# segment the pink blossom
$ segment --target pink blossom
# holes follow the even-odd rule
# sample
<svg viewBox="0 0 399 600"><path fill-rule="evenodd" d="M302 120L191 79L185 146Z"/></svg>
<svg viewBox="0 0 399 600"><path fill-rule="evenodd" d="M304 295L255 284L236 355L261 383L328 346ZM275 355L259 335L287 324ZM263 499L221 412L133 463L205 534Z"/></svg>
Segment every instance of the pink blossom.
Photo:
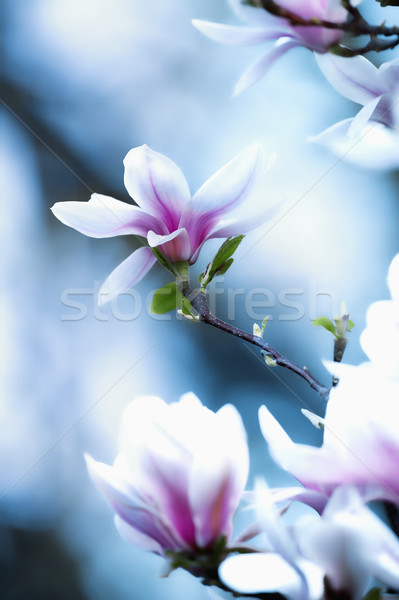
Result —
<svg viewBox="0 0 399 600"><path fill-rule="evenodd" d="M184 175L174 162L144 145L131 150L124 159L125 173L125 185L131 197L138 203L137 207L104 195L94 194L88 202L70 202L56 203L51 210L60 221L86 235L97 238L112 237L120 235L138 235L146 238L148 245L135 251L114 270L104 283L99 294L99 302L105 303L138 282L149 270L156 260L152 248L157 247L171 263L180 262L195 263L204 243L211 238L223 238L244 233L262 224L277 212L277 206L267 207L257 214L240 219L233 213L256 189L271 162L267 162L258 145L255 144L242 152L211 177L192 198Z"/></svg>
<svg viewBox="0 0 399 600"><path fill-rule="evenodd" d="M246 70L235 87L235 93L239 93L260 79L276 61L291 48L303 46L318 53L328 52L329 48L340 41L343 35L342 31L316 26L296 26L286 19L269 13L262 7L251 6L241 0L229 0L231 7L238 17L245 21L250 26L245 28L238 26L221 24L199 20L193 20L194 26L210 38L218 42L235 46L246 46L262 44L271 41L275 42L273 48L269 49ZM336 23L345 22L348 15L340 0L275 0L276 4L302 18L308 20L315 19L324 20Z"/></svg>
<svg viewBox="0 0 399 600"><path fill-rule="evenodd" d="M249 461L245 430L238 412L232 405L226 405L215 413L204 407L194 394L190 393L183 396L179 402L168 405L158 397L141 397L130 403L124 415L121 432L119 453L113 466L94 461L90 456L86 459L91 477L117 513L116 524L121 533L127 540L140 547L162 555L168 550L177 552L191 549L211 547L223 534L229 539L232 532L232 519L239 503L248 475Z"/></svg>
<svg viewBox="0 0 399 600"><path fill-rule="evenodd" d="M332 389L324 421L324 439L322 447L315 447L303 444L294 443L265 406L261 407L259 416L262 432L269 446L271 454L276 462L290 473L306 487L302 495L298 489L286 490L285 499L295 496L319 509L337 487L343 484L355 485L367 499L385 499L399 504L399 479L397 475L397 466L399 462L399 437L396 417L398 408L399 388L398 382L384 377L380 371L369 364L357 366L352 366L335 363L327 363L329 370L340 378L338 385Z"/></svg>
<svg viewBox="0 0 399 600"><path fill-rule="evenodd" d="M292 526L286 526L274 506L274 497L267 488L258 488L254 495L258 521L262 528L262 536L258 544L266 547L260 551L228 557L219 568L219 575L225 584L240 593L255 594L262 592L279 592L291 600L318 600L323 597L323 582L327 581L338 597L342 596L355 600L362 598L374 577L379 583L395 588L399 587L399 541L395 534L375 515L368 509L354 486L340 486L334 492L321 516L314 514L303 515Z"/></svg>

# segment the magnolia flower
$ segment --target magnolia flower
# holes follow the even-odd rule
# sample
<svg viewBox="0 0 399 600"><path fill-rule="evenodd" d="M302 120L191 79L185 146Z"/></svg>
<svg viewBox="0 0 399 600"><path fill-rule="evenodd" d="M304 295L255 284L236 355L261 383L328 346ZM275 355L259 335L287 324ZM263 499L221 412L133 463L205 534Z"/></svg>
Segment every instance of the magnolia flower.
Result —
<svg viewBox="0 0 399 600"><path fill-rule="evenodd" d="M272 491L258 486L255 495L255 504L258 520L263 525L263 537L266 548L262 551L228 557L219 568L219 575L226 585L240 593L279 592L291 600L317 600L323 597L323 582L338 595L353 600L360 600L374 577L383 585L399 588L399 542L395 535L364 505L356 489L351 486L341 486L334 492L321 516L316 514L300 517L293 526L287 527L273 505L274 498Z"/></svg>
<svg viewBox="0 0 399 600"><path fill-rule="evenodd" d="M319 66L329 82L340 94L363 106L356 117L344 120L332 126L311 140L326 146L335 153L354 163L369 168L390 169L399 167L399 136L397 130L399 123L399 60L397 59L383 64L378 68L365 58L361 56L346 58L330 55L316 56Z"/></svg>
<svg viewBox="0 0 399 600"><path fill-rule="evenodd" d="M254 594L262 592L279 592L291 600L317 600L322 597L323 585L323 572L318 566L309 561L299 552L297 543L290 530L286 527L274 505L274 499L271 492L263 481L258 481L256 487L254 498L254 506L257 516L257 524L262 532L261 542L266 550L257 552L232 556L223 561L219 568L219 574L221 581L231 589L243 594Z"/></svg>
<svg viewBox="0 0 399 600"><path fill-rule="evenodd" d="M269 207L258 214L242 219L234 218L233 211L247 199L261 181L268 165L259 147L256 143L241 153L216 173L191 197L187 182L177 165L167 158L144 145L131 150L124 159L125 173L125 185L129 193L139 206L134 206L100 194L93 194L88 203L70 202L56 203L51 210L61 222L89 236L99 238L133 234L145 237L149 245L135 251L114 270L104 283L99 294L99 303L107 302L139 281L149 270L156 260L152 248L158 248L171 263L182 262L195 263L203 244L211 238L222 238L244 233L262 224L274 215L278 207Z"/></svg>
<svg viewBox="0 0 399 600"><path fill-rule="evenodd" d="M244 46L262 44L269 41L275 41L273 48L268 50L247 69L241 77L236 86L234 92L239 93L260 79L277 60L290 49L299 46L303 46L318 53L325 53L333 45L338 43L343 35L342 31L315 26L295 26L287 19L270 14L262 7L253 6L242 0L228 0L231 7L238 17L242 19L251 26L246 28L197 20L193 20L193 25L203 33L215 41L229 45ZM274 0L278 6L293 13L303 20L319 19L336 23L345 22L348 15L340 0Z"/></svg>
<svg viewBox="0 0 399 600"><path fill-rule="evenodd" d="M393 260L389 268L387 281L391 294L392 299L379 301L372 304L368 309L366 317L367 328L362 332L360 339L361 345L364 351L375 366L388 376L399 378L399 253Z"/></svg>
<svg viewBox="0 0 399 600"><path fill-rule="evenodd" d="M116 512L116 524L121 534L131 543L162 556L167 550L182 552L192 549L212 547L223 535L230 539L232 531L232 518L238 506L248 475L249 461L245 430L237 410L231 405L226 405L215 413L204 407L194 394L190 393L183 396L179 402L168 405L158 397L141 397L131 403L124 414L121 432L119 453L113 466L94 461L91 457L87 457L89 472L94 481Z"/></svg>
<svg viewBox="0 0 399 600"><path fill-rule="evenodd" d="M352 600L360 600L366 592L373 577L381 584L394 588L399 589L399 540L387 526L364 505L356 489L351 486L342 486L335 491L328 503L321 518L316 516L308 518L295 526L295 538L302 555L322 568L328 581L329 586L337 593L337 597L341 594Z"/></svg>
<svg viewBox="0 0 399 600"><path fill-rule="evenodd" d="M399 504L399 480L397 472L399 461L399 434L397 424L399 384L382 376L378 370L369 365L352 366L335 363L326 363L330 371L340 379L338 385L332 389L324 421L324 441L320 448L293 442L265 406L261 407L259 414L260 426L273 458L280 466L288 471L307 488L301 495L297 488L292 489L292 494L320 510L327 499L337 487L343 484L354 484L367 499L385 499ZM285 499L290 497L290 490L286 490Z"/></svg>

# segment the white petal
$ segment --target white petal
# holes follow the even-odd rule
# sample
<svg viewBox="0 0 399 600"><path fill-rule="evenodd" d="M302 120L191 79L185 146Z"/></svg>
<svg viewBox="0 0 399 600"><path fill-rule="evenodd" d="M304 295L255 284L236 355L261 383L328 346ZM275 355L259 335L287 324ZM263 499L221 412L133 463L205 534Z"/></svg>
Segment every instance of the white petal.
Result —
<svg viewBox="0 0 399 600"><path fill-rule="evenodd" d="M154 539L140 532L129 525L125 521L118 516L120 515L115 515L114 522L115 520L115 525L121 537L134 546L138 547L144 550L156 553L156 554L163 555L163 550L161 545Z"/></svg>
<svg viewBox="0 0 399 600"><path fill-rule="evenodd" d="M348 130L348 136L351 138L355 138L361 134L363 129L368 123L371 118L381 99L381 96L377 96L377 97L373 99L366 103L353 120Z"/></svg>
<svg viewBox="0 0 399 600"><path fill-rule="evenodd" d="M349 137L348 133L353 119L348 119L338 123L327 129L318 135L308 139L308 141L317 143L326 147L341 159L344 159L357 165L364 168L385 170L397 168L399 165L399 136L398 132L378 123L372 122L367 125L356 138Z"/></svg>
<svg viewBox="0 0 399 600"><path fill-rule="evenodd" d="M242 219L233 219L224 224L223 223L215 228L207 237L207 239L220 238L244 234L263 225L274 217L279 211L283 202L278 202L261 213L254 216Z"/></svg>
<svg viewBox="0 0 399 600"><path fill-rule="evenodd" d="M267 30L264 28L252 28L228 25L193 19L192 24L205 35L211 39L217 42L229 45L238 46L256 45L271 40L275 40L287 34L284 30Z"/></svg>
<svg viewBox="0 0 399 600"><path fill-rule="evenodd" d="M114 299L117 295L126 291L142 279L150 269L156 261L156 259L151 249L147 247L142 247L134 252L117 267L111 273L103 284L99 292L98 301L100 306Z"/></svg>
<svg viewBox="0 0 399 600"><path fill-rule="evenodd" d="M253 63L250 66L241 76L234 89L233 95L237 95L255 83L265 75L267 71L271 68L278 59L291 49L299 45L297 42L287 37L277 44L270 50L265 53Z"/></svg>
<svg viewBox="0 0 399 600"><path fill-rule="evenodd" d="M355 460L348 461L351 457L342 441L342 436L338 439L335 425L326 422L325 440L329 435L334 443L329 444L328 447L319 448L303 444L297 444L292 441L277 421L264 405L259 410L259 421L263 435L269 446L270 453L275 462L290 473L303 484L307 487L323 490L326 486L328 491L331 485L337 486L338 482L343 482L354 477L359 466ZM341 457L342 452L345 458Z"/></svg>
<svg viewBox="0 0 399 600"><path fill-rule="evenodd" d="M258 144L254 144L243 151L218 171L201 186L192 199L190 210L204 213L208 211L215 213L225 214L240 205L248 196L265 170L265 158L263 152Z"/></svg>
<svg viewBox="0 0 399 600"><path fill-rule="evenodd" d="M355 102L363 105L386 91L381 85L378 70L370 61L363 57L359 56L348 58L337 56L330 53L323 54L314 54L319 67L329 82L339 93Z"/></svg>
<svg viewBox="0 0 399 600"><path fill-rule="evenodd" d="M219 566L219 575L223 583L232 589L243 594L254 594L264 592L278 592L293 600L298 600L303 597L303 582L298 572L278 554L271 553L261 553L247 554L229 557ZM321 597L323 587L321 571L316 567L307 563L303 563L304 570L308 571L308 578L312 584L312 593L310 597L315 598Z"/></svg>
<svg viewBox="0 0 399 600"><path fill-rule="evenodd" d="M184 175L174 162L165 156L152 150L148 146L144 145L129 151L124 160L125 170L125 186L131 196L146 212L159 218L164 222L169 231L176 229L182 212L190 197L190 192Z"/></svg>
<svg viewBox="0 0 399 600"><path fill-rule="evenodd" d="M242 0L229 0L229 4L232 9L237 16L246 22L253 25L260 26L265 26L269 27L273 24L282 22L281 20L272 15L265 10L261 8L251 6L242 2Z"/></svg>
<svg viewBox="0 0 399 600"><path fill-rule="evenodd" d="M137 206L133 206L110 197L94 193L88 202L79 202L73 201L56 203L51 209L54 215L63 223L90 237L99 238L113 237L113 236L134 234L146 236L149 229L154 229L160 233L164 232L165 228L161 221L146 213Z"/></svg>

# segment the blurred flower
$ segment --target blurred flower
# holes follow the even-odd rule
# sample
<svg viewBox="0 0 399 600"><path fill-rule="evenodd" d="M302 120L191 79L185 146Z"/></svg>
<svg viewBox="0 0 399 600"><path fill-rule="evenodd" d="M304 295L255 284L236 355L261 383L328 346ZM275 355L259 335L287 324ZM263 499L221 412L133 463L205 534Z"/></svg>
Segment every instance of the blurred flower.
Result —
<svg viewBox="0 0 399 600"><path fill-rule="evenodd" d="M383 498L399 504L399 480L397 476L397 466L399 462L399 436L396 416L398 411L399 385L395 382L383 377L378 370L369 365L352 366L335 363L326 363L331 373L339 377L339 384L332 389L324 421L324 444L319 448L293 442L265 406L260 408L259 416L262 432L269 445L271 455L278 464L297 478L308 489L301 494L296 487L292 490L293 494L318 509L323 506L323 501L341 484L354 484L367 499ZM286 489L285 500L291 495Z"/></svg>
<svg viewBox="0 0 399 600"><path fill-rule="evenodd" d="M389 269L387 282L391 293L392 300L384 300L373 303L368 309L366 319L367 326L361 335L360 340L362 348L374 365L389 376L399 378L399 254L393 259Z"/></svg>
<svg viewBox="0 0 399 600"><path fill-rule="evenodd" d="M144 145L131 150L124 159L125 171L125 185L129 193L139 206L133 206L100 194L93 194L88 203L76 202L56 203L51 210L61 222L89 236L99 238L133 234L145 237L149 245L135 251L112 272L103 285L99 293L99 302L105 303L138 282L149 270L156 260L152 248L157 247L171 263L184 262L195 263L203 244L211 238L221 238L244 233L259 226L274 215L278 207L269 207L261 213L243 219L231 218L226 221L226 216L243 203L254 190L272 161L267 162L259 146L255 144L242 152L205 182L192 198L185 177L174 162Z"/></svg>
<svg viewBox="0 0 399 600"><path fill-rule="evenodd" d="M339 42L343 35L343 31L316 26L303 26L293 25L291 21L286 18L268 13L263 7L239 0L229 0L232 10L251 26L247 28L197 20L193 20L194 26L207 36L216 41L227 45L245 46L261 44L270 41L275 41L275 45L252 64L242 75L235 88L234 93L239 93L260 79L277 60L290 49L299 46L303 46L318 53L325 53L333 45ZM274 4L306 20L316 19L325 20L336 23L345 22L348 15L340 0L280 0L276 0Z"/></svg>
<svg viewBox="0 0 399 600"><path fill-rule="evenodd" d="M362 598L371 582L373 576L380 583L399 590L399 540L387 526L364 505L356 489L351 486L342 486L335 491L328 503L321 517L307 518L295 526L295 538L302 554L308 559L323 568L329 585L337 594L355 600Z"/></svg>
<svg viewBox="0 0 399 600"><path fill-rule="evenodd" d="M341 486L334 492L321 516L315 514L301 517L293 526L287 527L273 505L274 499L273 491L258 485L255 495L255 505L259 522L263 527L263 537L266 547L264 551L229 557L219 566L219 574L225 584L240 593L278 592L293 600L320 599L323 595L323 583L334 592L325 597L343 597L353 600L360 600L374 576L380 584L399 588L399 540L364 504L356 489L351 486Z"/></svg>
<svg viewBox="0 0 399 600"><path fill-rule="evenodd" d="M219 575L223 583L233 590L243 594L254 594L262 592L277 592L292 600L301 600L318 599L322 596L323 586L323 572L319 567L309 561L299 552L297 543L290 530L286 527L274 505L274 498L264 482L258 481L254 498L254 505L257 515L257 522L262 531L261 541L265 547L265 551L242 554L229 557L219 566Z"/></svg>
<svg viewBox="0 0 399 600"><path fill-rule="evenodd" d="M130 403L124 415L120 439L120 450L113 467L94 461L90 456L86 459L91 477L117 513L116 524L121 534L130 542L144 549L163 555L166 551L183 552L191 549L210 548L223 536L230 538L232 531L232 518L238 506L247 479L249 464L246 436L240 416L232 405L225 405L216 414L204 407L194 394L190 393L183 396L179 402L168 405L158 397L141 397Z"/></svg>
<svg viewBox="0 0 399 600"><path fill-rule="evenodd" d="M399 136L397 130L399 123L399 59L382 64L379 69L363 56L345 58L329 54L316 57L320 68L331 85L342 95L363 106L355 118L342 120L310 140L326 146L334 152L357 164L369 168L390 169L399 167Z"/></svg>

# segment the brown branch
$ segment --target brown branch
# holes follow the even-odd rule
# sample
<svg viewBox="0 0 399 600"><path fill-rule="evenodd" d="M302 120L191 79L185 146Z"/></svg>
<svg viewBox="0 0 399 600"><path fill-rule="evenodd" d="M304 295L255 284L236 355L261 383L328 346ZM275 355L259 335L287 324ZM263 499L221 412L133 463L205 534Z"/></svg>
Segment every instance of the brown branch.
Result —
<svg viewBox="0 0 399 600"><path fill-rule="evenodd" d="M342 0L342 4L348 12L349 17L347 21L341 22L333 22L326 20L316 18L308 19L303 18L295 13L282 7L273 0L253 0L252 4L259 7L276 16L288 20L291 25L303 27L322 27L327 29L340 31L350 34L355 37L366 35L370 37L370 41L365 45L359 48L350 48L337 44L330 48L331 51L342 56L349 57L366 54L371 51L379 52L394 48L399 45L399 26L388 27L384 24L378 25L373 25L367 22L361 14L358 8L354 7L349 0ZM396 38L393 40L387 40L379 39L379 36L385 38Z"/></svg>
<svg viewBox="0 0 399 600"><path fill-rule="evenodd" d="M222 320L215 316L210 310L204 293L191 290L187 281L179 281L179 288L183 295L190 301L191 305L198 314L199 319L205 323L241 339L259 348L263 356L271 357L276 363L276 365L286 368L298 375L308 383L322 398L327 400L330 390L319 382L311 375L306 367L300 367L288 359L280 353L273 347L261 338L245 331Z"/></svg>

